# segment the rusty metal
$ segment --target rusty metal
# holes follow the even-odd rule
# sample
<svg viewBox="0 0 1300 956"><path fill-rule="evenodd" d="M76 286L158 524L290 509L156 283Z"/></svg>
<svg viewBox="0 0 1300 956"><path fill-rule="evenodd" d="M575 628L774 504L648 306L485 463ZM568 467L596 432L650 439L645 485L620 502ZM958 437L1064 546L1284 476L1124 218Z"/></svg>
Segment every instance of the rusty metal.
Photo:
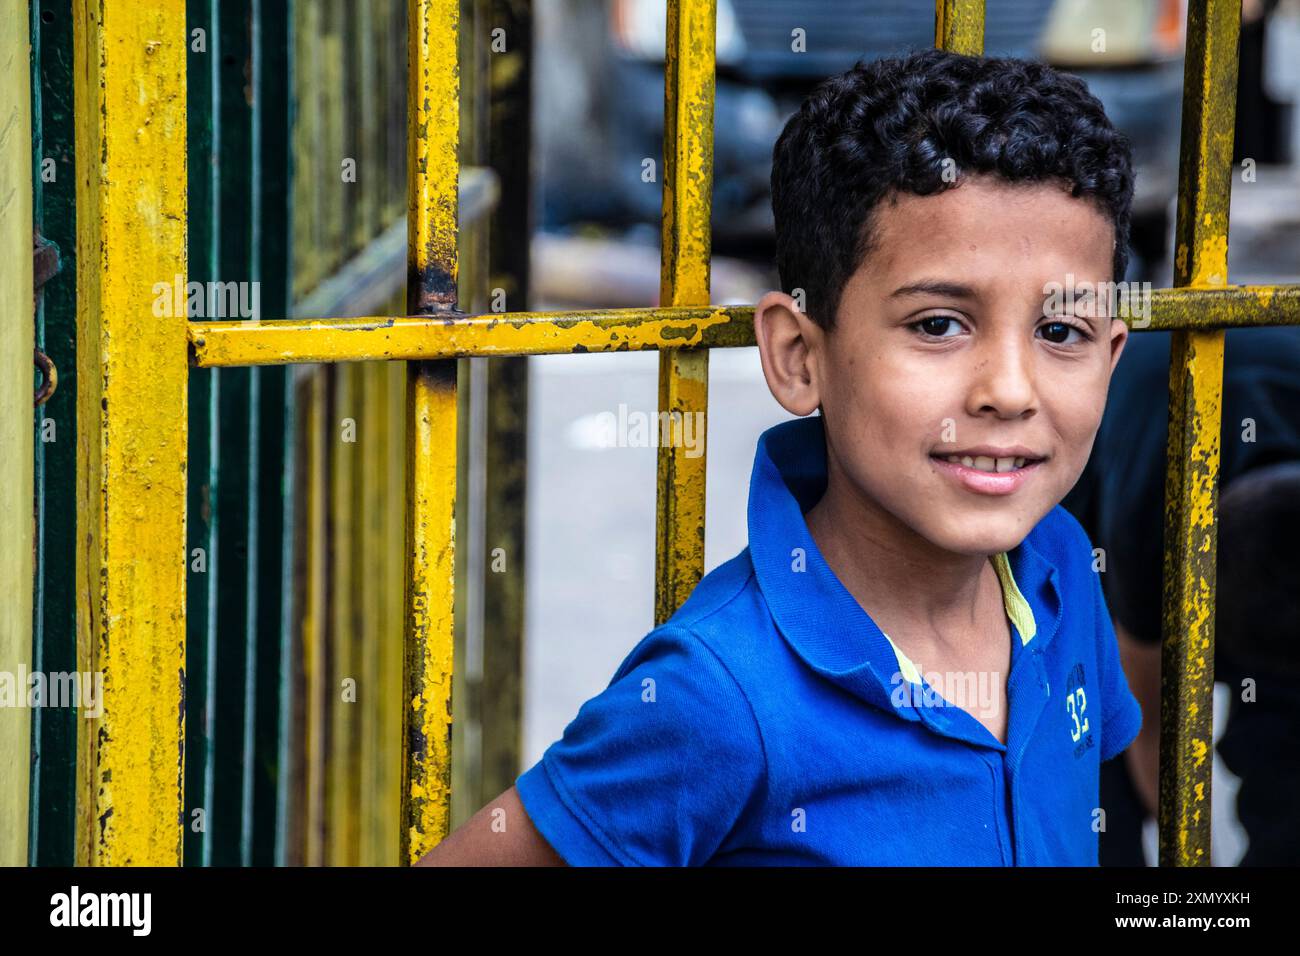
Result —
<svg viewBox="0 0 1300 956"><path fill-rule="evenodd" d="M1213 749L1214 628L1217 536L1217 500L1222 403L1224 332L1185 328L1174 333L1171 343L1164 544L1159 792L1159 864L1193 866L1211 866L1211 793ZM1175 247L1174 286L1221 287L1227 284L1227 250L1241 4L1238 0L1193 0L1189 3ZM1190 293L1208 303L1212 292Z"/></svg>
<svg viewBox="0 0 1300 956"><path fill-rule="evenodd" d="M419 362L408 368L406 458L407 619L405 629L400 862L413 863L439 843L450 827L451 750L451 691L454 650L454 574L457 467L457 362ZM410 0L408 7L408 261L407 308L416 313L431 313L430 322L455 321L458 259L458 156L460 109L459 0Z"/></svg>
<svg viewBox="0 0 1300 956"><path fill-rule="evenodd" d="M56 391L58 382L57 369L52 360L39 348L34 348L34 365L42 373L43 379L41 387L36 391L33 406L38 407L46 403Z"/></svg>
<svg viewBox="0 0 1300 956"><path fill-rule="evenodd" d="M963 54L978 56L984 51L985 0L935 0L935 47Z"/></svg>
<svg viewBox="0 0 1300 956"><path fill-rule="evenodd" d="M715 36L716 12L714 0L668 0L666 30L664 169L660 303L667 306L706 306L710 299L711 215L715 81ZM655 623L663 623L678 609L704 574L706 453L690 455L678 443L662 444L657 453ZM674 349L662 351L659 358L658 409L671 415L698 413L708 429L708 349Z"/></svg>
<svg viewBox="0 0 1300 956"><path fill-rule="evenodd" d="M62 266L58 246L51 241L42 237L39 231L33 231L33 291L37 293L46 282L61 271Z"/></svg>

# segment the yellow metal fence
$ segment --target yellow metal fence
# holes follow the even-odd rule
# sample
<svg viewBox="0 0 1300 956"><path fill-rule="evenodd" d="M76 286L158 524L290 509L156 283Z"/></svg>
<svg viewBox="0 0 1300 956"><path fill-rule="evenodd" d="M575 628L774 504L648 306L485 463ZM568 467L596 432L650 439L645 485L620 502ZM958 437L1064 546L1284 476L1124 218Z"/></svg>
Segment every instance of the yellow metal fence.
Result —
<svg viewBox="0 0 1300 956"><path fill-rule="evenodd" d="M449 826L457 456L456 358L651 349L660 350L660 409L705 413L709 348L753 346L752 308L709 306L715 10L713 0L669 0L667 29L665 165L661 307L557 313L466 314L458 310L457 148L459 132L458 0L408 0L408 315L400 317L283 319L270 321L157 321L150 313L140 277L186 274L185 4L79 3L77 67L80 328L82 332L79 473L82 530L77 569L86 597L79 629L82 667L105 674L104 714L81 735L80 863L177 865L181 858L185 580L186 368L306 363L405 361L405 605L400 784L400 859L411 863L435 845ZM1174 329L1168 469L1160 858L1164 865L1207 865L1209 858L1215 530L1224 328L1300 322L1300 287L1229 287L1226 262L1240 0L1190 0L1174 287L1154 292L1149 329ZM669 617L703 575L705 457L659 449L655 620ZM984 3L979 0L937 0L936 43L965 54L982 52ZM337 486L332 505L308 484L302 520L323 523L331 506L345 519L360 489ZM325 793L327 767L318 738L323 712L307 719L308 795ZM395 380L344 372L343 389L379 396ZM308 567L306 616L326 614L319 569ZM308 426L304 461L323 467L322 425ZM400 436L380 430L375 460L392 461ZM317 377L302 414L323 416L325 396ZM320 831L308 837L308 863L323 860ZM361 590L365 616L380 613L378 595ZM320 645L307 649L306 668L319 667ZM370 814L383 813L375 793L363 798ZM393 528L367 528L375 547ZM397 728L370 726L374 736Z"/></svg>

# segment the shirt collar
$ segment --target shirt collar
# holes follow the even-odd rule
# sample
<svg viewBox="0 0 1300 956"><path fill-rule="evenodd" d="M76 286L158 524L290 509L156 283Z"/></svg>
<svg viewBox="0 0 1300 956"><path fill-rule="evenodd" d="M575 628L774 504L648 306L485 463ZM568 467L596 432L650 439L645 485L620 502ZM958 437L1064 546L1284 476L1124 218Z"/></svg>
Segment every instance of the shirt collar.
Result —
<svg viewBox="0 0 1300 956"><path fill-rule="evenodd" d="M824 561L803 516L821 498L826 486L826 455L823 419L816 415L779 424L762 433L757 446L748 502L749 549L759 587L781 633L796 653L815 671L860 698L911 720L919 719L915 709L895 706L891 699L895 673L909 673L909 664ZM1058 570L1026 538L1014 549L994 558L1008 613L1023 646L1033 645L1039 651L1052 639L1059 623L1061 607Z"/></svg>

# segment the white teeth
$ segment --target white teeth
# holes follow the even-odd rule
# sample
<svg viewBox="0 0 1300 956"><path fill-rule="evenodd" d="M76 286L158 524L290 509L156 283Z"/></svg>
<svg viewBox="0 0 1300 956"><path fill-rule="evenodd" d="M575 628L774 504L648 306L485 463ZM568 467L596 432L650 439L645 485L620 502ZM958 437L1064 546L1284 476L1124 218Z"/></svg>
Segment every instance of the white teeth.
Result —
<svg viewBox="0 0 1300 956"><path fill-rule="evenodd" d="M1004 473L1024 467L1027 459L1023 457L1005 457L995 458L988 456L967 456L947 455L946 460L951 463L961 464L966 467L989 472Z"/></svg>

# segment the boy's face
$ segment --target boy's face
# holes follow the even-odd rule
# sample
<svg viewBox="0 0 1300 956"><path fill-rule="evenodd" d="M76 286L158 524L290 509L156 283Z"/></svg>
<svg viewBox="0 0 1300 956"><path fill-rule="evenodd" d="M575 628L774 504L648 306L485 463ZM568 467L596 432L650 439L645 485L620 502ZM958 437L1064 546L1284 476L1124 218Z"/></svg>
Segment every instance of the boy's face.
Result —
<svg viewBox="0 0 1300 956"><path fill-rule="evenodd" d="M1050 317L1043 314L1052 282L1077 291L1112 281L1113 225L1088 200L1071 198L1060 184L1023 185L979 175L934 196L903 194L876 207L874 248L845 287L833 333L824 333L782 293L770 293L759 303L756 318L765 374L776 398L795 415L823 408L831 479L887 524L899 523L945 551L988 555L1015 547L1075 484L1089 456L1104 408L1110 376L1128 334L1124 322L1110 318L1104 295L1092 302L1068 299Z"/></svg>

